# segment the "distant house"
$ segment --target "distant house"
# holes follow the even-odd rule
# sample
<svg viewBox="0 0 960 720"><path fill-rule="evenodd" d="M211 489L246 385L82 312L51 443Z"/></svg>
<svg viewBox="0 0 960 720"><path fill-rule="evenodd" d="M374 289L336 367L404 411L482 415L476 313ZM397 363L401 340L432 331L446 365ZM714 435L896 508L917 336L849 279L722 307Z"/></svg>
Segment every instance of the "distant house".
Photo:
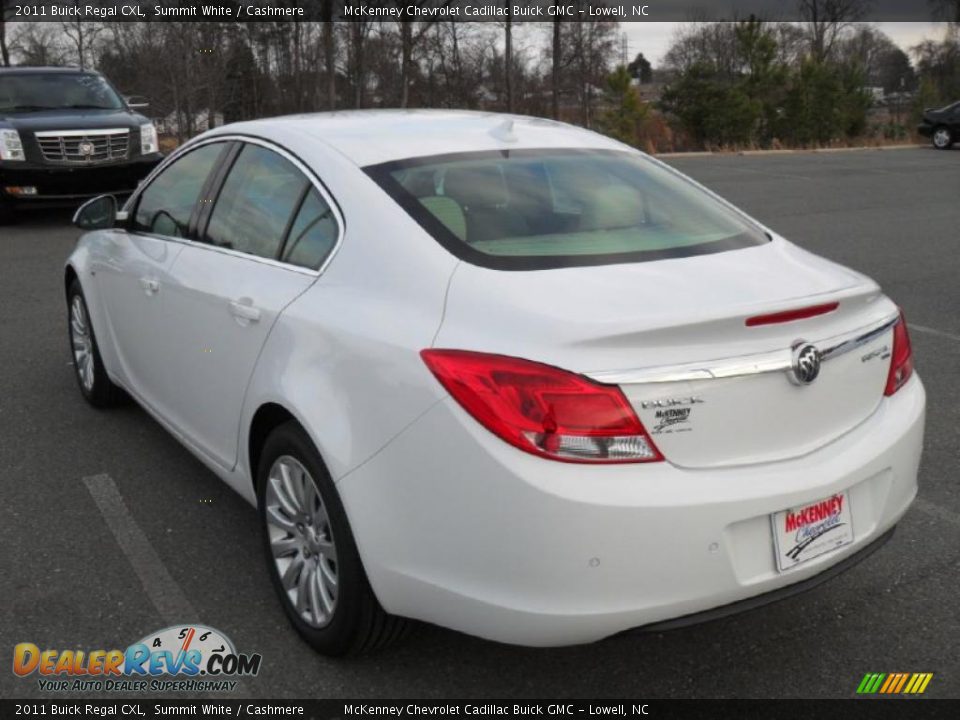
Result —
<svg viewBox="0 0 960 720"><path fill-rule="evenodd" d="M210 114L208 110L201 110L192 115L192 129L185 114L174 111L156 121L159 134L176 135L186 134L190 132L197 133L203 132L213 127L224 125L224 117L222 112L213 112L213 124L210 123Z"/></svg>

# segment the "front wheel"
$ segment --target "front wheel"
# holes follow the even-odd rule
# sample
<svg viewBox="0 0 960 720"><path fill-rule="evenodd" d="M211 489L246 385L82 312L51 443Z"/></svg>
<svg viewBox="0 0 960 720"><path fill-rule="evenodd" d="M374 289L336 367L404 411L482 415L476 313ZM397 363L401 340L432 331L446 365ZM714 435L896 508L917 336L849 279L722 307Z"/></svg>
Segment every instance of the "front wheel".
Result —
<svg viewBox="0 0 960 720"><path fill-rule="evenodd" d="M941 125L935 129L932 136L932 141L935 148L943 150L949 149L952 145L954 141L952 133L950 129Z"/></svg>
<svg viewBox="0 0 960 720"><path fill-rule="evenodd" d="M75 277L68 288L68 328L75 375L82 394L91 405L101 408L113 406L121 403L126 399L123 390L113 383L108 376L103 363L89 314L87 305L79 282Z"/></svg>
<svg viewBox="0 0 960 720"><path fill-rule="evenodd" d="M269 574L289 620L300 635L319 652L332 656L359 654L384 648L404 635L409 622L386 613L376 599L365 574L339 495L313 443L298 424L290 422L276 429L265 442L257 474L258 503Z"/></svg>
<svg viewBox="0 0 960 720"><path fill-rule="evenodd" d="M0 225L5 225L14 224L17 220L17 216L15 208L9 204L0 200Z"/></svg>

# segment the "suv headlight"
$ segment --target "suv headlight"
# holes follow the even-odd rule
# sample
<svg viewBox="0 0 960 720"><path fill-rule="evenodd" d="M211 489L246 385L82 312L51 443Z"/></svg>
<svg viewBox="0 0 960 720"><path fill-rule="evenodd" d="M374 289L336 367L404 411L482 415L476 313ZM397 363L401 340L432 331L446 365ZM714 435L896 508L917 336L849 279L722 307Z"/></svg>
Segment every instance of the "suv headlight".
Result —
<svg viewBox="0 0 960 720"><path fill-rule="evenodd" d="M0 160L9 161L25 161L25 154L18 131L13 129L2 129L0 132Z"/></svg>
<svg viewBox="0 0 960 720"><path fill-rule="evenodd" d="M158 136L156 128L153 123L148 123L140 126L141 148L141 154L145 155L158 152Z"/></svg>

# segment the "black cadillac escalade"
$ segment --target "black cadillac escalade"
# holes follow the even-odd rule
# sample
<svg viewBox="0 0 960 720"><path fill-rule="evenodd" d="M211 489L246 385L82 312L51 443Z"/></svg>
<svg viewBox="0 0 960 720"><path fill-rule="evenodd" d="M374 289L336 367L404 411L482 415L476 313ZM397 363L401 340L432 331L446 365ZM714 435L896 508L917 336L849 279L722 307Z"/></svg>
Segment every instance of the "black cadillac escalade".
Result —
<svg viewBox="0 0 960 720"><path fill-rule="evenodd" d="M105 193L122 194L131 192L161 159L155 126L124 100L103 76L95 72L73 68L0 67L0 221L9 220L18 207L78 204L79 200Z"/></svg>

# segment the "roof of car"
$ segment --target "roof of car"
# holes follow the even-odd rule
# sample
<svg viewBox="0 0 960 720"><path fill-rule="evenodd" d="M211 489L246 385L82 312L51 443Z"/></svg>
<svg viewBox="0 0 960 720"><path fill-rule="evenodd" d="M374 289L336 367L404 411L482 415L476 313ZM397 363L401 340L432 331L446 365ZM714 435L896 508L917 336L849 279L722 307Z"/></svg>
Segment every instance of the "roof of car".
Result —
<svg viewBox="0 0 960 720"><path fill-rule="evenodd" d="M11 67L0 67L0 74L49 74L53 73L60 74L99 74L94 71L73 66L68 67L24 66L13 66Z"/></svg>
<svg viewBox="0 0 960 720"><path fill-rule="evenodd" d="M294 150L306 143L321 142L333 148L361 167L401 159L476 151L545 148L593 148L624 149L623 145L609 138L582 128L543 118L477 111L416 109L412 110L361 110L295 115L231 124L215 130L211 134L251 134L275 141Z"/></svg>

